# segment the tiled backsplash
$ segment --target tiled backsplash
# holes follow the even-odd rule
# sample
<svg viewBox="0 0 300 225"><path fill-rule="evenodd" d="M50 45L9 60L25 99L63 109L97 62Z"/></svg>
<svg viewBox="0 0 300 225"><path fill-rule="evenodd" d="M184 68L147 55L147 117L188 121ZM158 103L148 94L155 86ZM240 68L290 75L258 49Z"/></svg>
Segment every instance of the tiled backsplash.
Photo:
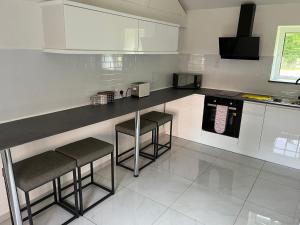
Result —
<svg viewBox="0 0 300 225"><path fill-rule="evenodd" d="M261 57L260 61L242 60L237 60L221 59L219 55L214 55L187 54L183 55L180 55L180 70L185 71L203 73L203 87L220 89L241 91L275 95L279 96L286 95L291 95L296 96L300 95L300 87L293 84L288 84L272 83L268 82L271 73L273 57L267 56Z"/></svg>
<svg viewBox="0 0 300 225"><path fill-rule="evenodd" d="M175 55L65 55L44 53L38 50L0 50L0 72L1 76L0 91L0 122L28 116L59 110L89 103L89 97L99 91L104 90L126 90L131 82L140 81L150 81L152 90L167 87L171 85L171 77L172 73L178 71L179 57Z"/></svg>

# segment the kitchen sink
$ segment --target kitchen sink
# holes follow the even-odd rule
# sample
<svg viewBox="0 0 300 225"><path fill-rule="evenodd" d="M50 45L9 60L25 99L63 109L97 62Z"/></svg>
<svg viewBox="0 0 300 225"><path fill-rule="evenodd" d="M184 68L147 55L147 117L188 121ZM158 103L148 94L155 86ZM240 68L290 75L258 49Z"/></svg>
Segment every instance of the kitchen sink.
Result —
<svg viewBox="0 0 300 225"><path fill-rule="evenodd" d="M282 98L275 98L271 101L274 102L283 104L294 105L300 105L300 100L298 99Z"/></svg>

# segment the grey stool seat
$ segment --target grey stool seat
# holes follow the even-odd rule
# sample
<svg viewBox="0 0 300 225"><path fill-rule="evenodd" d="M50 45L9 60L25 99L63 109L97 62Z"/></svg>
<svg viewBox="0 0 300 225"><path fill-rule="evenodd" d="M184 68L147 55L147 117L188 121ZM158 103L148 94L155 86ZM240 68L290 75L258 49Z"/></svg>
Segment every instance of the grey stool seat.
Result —
<svg viewBox="0 0 300 225"><path fill-rule="evenodd" d="M160 126L172 120L173 120L173 115L171 114L155 111L152 111L142 115L141 118L144 119L152 121L157 123L158 126Z"/></svg>
<svg viewBox="0 0 300 225"><path fill-rule="evenodd" d="M111 144L100 140L95 138L90 137L85 139L74 142L58 148L55 151L70 158L75 160L77 165L77 172L78 178L77 182L78 184L79 206L79 211L82 216L84 213L91 209L115 193L114 184L114 146ZM94 173L93 162L98 160L110 154L111 162L111 189L94 181ZM103 197L95 202L84 209L83 202L83 189L90 185L94 185L109 193ZM62 195L62 191L68 189L70 185L65 186L61 187L60 179L58 179L58 187L59 199L66 199L73 195L77 195L77 193L72 192L63 196ZM82 177L81 167L90 164L90 173L84 177ZM83 185L83 180L87 179L90 178L90 182Z"/></svg>
<svg viewBox="0 0 300 225"><path fill-rule="evenodd" d="M155 111L151 111L141 116L142 119L151 121L156 123L157 124L157 128L156 137L152 137L152 141L153 143L156 142L157 146L158 146L156 150L155 157L157 158L159 157L171 149L172 145L172 131L173 115L171 114ZM164 144L160 144L159 139L159 127L167 123L170 122L170 135L169 140L168 142ZM155 142L154 140L155 138Z"/></svg>
<svg viewBox="0 0 300 225"><path fill-rule="evenodd" d="M75 142L71 143L61 147L57 148L56 151L65 155L72 158L72 159L76 160L78 168L79 167L81 167L87 164L112 153L114 150L114 146L111 144L91 137Z"/></svg>
<svg viewBox="0 0 300 225"><path fill-rule="evenodd" d="M129 167L128 165L124 164L124 162L131 159L134 155L133 153L134 147L131 148L122 152L123 153L119 153L119 133L122 133L130 136L135 137L135 119L131 119L124 122L120 123L115 126L116 136L116 165L127 169L133 171L133 168ZM155 152L157 147L155 143L151 143L147 145L140 149L140 156L144 157L150 161L139 168L141 170L145 168L149 165L155 161ZM141 136L150 132L152 132L152 136L155 136L157 125L156 123L145 119L141 119L140 122L140 130L139 135ZM153 145L153 155L149 153L144 152L143 150L147 149L150 145ZM120 160L121 156L123 158Z"/></svg>
<svg viewBox="0 0 300 225"><path fill-rule="evenodd" d="M52 151L48 151L41 154L33 156L13 164L13 170L14 170L16 186L20 189L25 192L26 207L22 208L21 212L27 210L27 217L23 218L23 222L24 221L28 220L30 225L33 225L33 217L52 206L56 204L65 210L73 215L72 217L62 224L67 224L69 223L78 217L78 199L76 194L75 199L75 203L73 207L68 203L60 199L58 202L57 194L56 179L60 179L60 177L65 175L72 171L73 175L73 180L69 187L73 186L74 192L78 193L77 192L76 177L76 161L68 157L56 152ZM52 181L53 187L53 192L46 195L32 203L30 199L29 192ZM43 207L37 210L33 214L32 207L50 198L54 198L53 202L47 205L43 204ZM5 177L6 186L7 186L7 182Z"/></svg>
<svg viewBox="0 0 300 225"><path fill-rule="evenodd" d="M132 136L135 136L135 119L131 119L131 120L126 121L116 125L115 128L116 131L122 133ZM156 129L156 124L148 120L141 119L140 122L140 135L143 135L155 129Z"/></svg>
<svg viewBox="0 0 300 225"><path fill-rule="evenodd" d="M31 157L16 163L13 166L15 177L17 187L26 192L30 191L63 175L75 169L76 167L76 162L69 158L57 153L53 151L49 151L44 153Z"/></svg>

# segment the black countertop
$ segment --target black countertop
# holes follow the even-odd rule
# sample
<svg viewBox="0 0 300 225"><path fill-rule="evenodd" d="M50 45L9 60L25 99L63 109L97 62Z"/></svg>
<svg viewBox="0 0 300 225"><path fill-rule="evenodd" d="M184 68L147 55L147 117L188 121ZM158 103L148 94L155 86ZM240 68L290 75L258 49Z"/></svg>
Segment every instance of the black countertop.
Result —
<svg viewBox="0 0 300 225"><path fill-rule="evenodd" d="M203 88L199 90L180 90L172 88L167 88L160 90L151 92L150 96L139 99L140 98L125 98L114 101L116 102L105 105L95 106L89 105L70 109L47 114L9 122L0 124L0 150L13 147L36 140L48 137L97 123L134 112L182 98L194 94L199 94L220 97L266 103L280 105L280 103L275 103L245 99L241 97L243 93L235 92L223 92L220 90ZM295 107L300 108L300 106L292 106Z"/></svg>

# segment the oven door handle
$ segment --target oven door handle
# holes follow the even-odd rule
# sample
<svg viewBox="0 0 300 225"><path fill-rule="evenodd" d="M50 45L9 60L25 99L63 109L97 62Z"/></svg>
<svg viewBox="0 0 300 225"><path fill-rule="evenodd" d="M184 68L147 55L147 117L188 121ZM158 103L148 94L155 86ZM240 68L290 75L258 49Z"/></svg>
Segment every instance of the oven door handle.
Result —
<svg viewBox="0 0 300 225"><path fill-rule="evenodd" d="M215 104L208 103L207 106L216 108L218 106ZM235 111L238 109L235 107L228 107L229 110Z"/></svg>

